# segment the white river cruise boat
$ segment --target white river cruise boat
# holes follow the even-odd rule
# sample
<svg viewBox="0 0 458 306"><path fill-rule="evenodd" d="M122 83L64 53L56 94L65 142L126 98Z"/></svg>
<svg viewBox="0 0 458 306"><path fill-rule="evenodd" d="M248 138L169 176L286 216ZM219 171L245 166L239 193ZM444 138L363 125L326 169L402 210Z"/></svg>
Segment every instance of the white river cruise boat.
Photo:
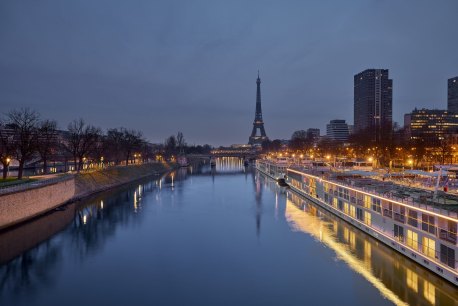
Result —
<svg viewBox="0 0 458 306"><path fill-rule="evenodd" d="M365 175L360 171L336 172L330 167L317 169L313 167L302 167L289 165L286 170L286 180L292 190L324 208L419 264L430 271L458 286L458 250L457 245L458 197L444 194L433 197L432 191L411 188L381 179L375 179ZM263 160L257 160L256 168L274 178L280 174L271 173L275 166L275 162Z"/></svg>

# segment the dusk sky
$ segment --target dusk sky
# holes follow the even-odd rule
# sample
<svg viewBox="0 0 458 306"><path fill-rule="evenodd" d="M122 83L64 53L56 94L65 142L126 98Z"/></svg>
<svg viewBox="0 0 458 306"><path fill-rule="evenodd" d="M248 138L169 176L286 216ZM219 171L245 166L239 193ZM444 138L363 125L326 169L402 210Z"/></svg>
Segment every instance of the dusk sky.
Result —
<svg viewBox="0 0 458 306"><path fill-rule="evenodd" d="M247 142L251 131L255 108L257 70L260 69L263 114L267 135L272 139L278 138L289 139L294 130L318 127L324 135L326 123L333 119L344 119L353 124L353 75L367 68L387 68L393 81L393 119L402 124L403 114L415 108L446 108L448 78L458 76L458 1L394 1L383 0L345 1L188 1L155 1L95 0L73 1L1 0L0 5L0 104L3 112L20 107L29 107L39 111L42 117L56 119L61 129L66 127L70 120L81 117L103 129L122 126L142 130L146 138L154 142L162 142L168 136L182 130L188 143L222 145Z"/></svg>

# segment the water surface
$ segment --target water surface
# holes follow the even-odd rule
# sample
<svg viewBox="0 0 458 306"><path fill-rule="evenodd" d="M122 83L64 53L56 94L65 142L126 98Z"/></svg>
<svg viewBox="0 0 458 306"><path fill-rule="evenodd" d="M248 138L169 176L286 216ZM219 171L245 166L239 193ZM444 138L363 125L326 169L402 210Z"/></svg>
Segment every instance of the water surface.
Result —
<svg viewBox="0 0 458 306"><path fill-rule="evenodd" d="M291 192L280 188L274 182L251 169L245 169L240 159L220 159L215 170L205 167L177 171L159 179L148 180L109 192L41 218L0 235L0 305L390 305L394 304L431 305L457 305L456 288L344 222Z"/></svg>

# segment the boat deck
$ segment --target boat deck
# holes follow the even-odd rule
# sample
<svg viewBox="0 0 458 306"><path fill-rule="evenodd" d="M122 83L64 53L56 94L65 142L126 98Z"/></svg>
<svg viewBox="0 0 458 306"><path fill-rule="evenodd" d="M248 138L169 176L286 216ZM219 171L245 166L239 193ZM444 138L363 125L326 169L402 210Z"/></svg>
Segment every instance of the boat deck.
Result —
<svg viewBox="0 0 458 306"><path fill-rule="evenodd" d="M347 173L329 170L325 171L295 166L289 168L309 174L343 185L360 190L386 198L446 215L454 217L458 217L458 196L446 193L438 190L436 198L433 197L433 191L399 184L391 181Z"/></svg>

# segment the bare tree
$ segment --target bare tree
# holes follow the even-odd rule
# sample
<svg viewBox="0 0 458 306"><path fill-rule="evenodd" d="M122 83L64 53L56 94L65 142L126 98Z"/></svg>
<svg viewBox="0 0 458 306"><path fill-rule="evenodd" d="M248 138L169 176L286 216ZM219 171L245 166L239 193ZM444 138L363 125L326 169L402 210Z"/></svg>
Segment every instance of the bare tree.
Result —
<svg viewBox="0 0 458 306"><path fill-rule="evenodd" d="M179 152L181 153L183 152L186 145L186 144L183 133L182 132L178 132L176 138L176 142Z"/></svg>
<svg viewBox="0 0 458 306"><path fill-rule="evenodd" d="M115 164L119 164L122 159L124 158L122 142L123 142L123 133L120 129L114 128L113 129L109 129L107 132L106 142L106 146L108 149L109 156L108 157L110 160L115 162Z"/></svg>
<svg viewBox="0 0 458 306"><path fill-rule="evenodd" d="M14 140L14 136L12 130L8 128L8 126L4 124L0 123L0 161L3 167L3 172L2 176L4 180L7 178L9 163L10 165L12 155L15 153Z"/></svg>
<svg viewBox="0 0 458 306"><path fill-rule="evenodd" d="M85 157L93 151L96 145L100 138L101 134L101 130L91 125L86 124L83 119L79 119L71 122L68 126L68 132L67 141L65 145L66 149L73 155L74 163L77 173L83 168L83 161Z"/></svg>
<svg viewBox="0 0 458 306"><path fill-rule="evenodd" d="M302 150L306 151L310 149L312 147L313 143L313 135L310 134L303 130L298 130L293 133L291 137L290 144L290 148L294 150Z"/></svg>
<svg viewBox="0 0 458 306"><path fill-rule="evenodd" d="M131 157L133 152L136 150L140 150L141 146L143 142L142 133L139 131L134 130L130 130L123 128L121 128L122 134L123 132L122 145L125 156L126 166L127 166Z"/></svg>
<svg viewBox="0 0 458 306"><path fill-rule="evenodd" d="M175 154L177 146L177 141L175 136L173 135L172 135L166 139L164 144L165 154L169 156Z"/></svg>
<svg viewBox="0 0 458 306"><path fill-rule="evenodd" d="M31 110L28 108L22 108L22 109L10 111L7 115L8 121L13 130L14 134L15 151L16 157L19 163L18 174L18 179L22 179L24 166L26 162L30 160L36 152L37 144L37 128L39 121L39 114L35 111Z"/></svg>
<svg viewBox="0 0 458 306"><path fill-rule="evenodd" d="M38 128L37 146L37 150L43 162L43 169L44 175L48 173L47 165L49 157L57 147L57 125L56 121L52 120L45 120L40 122Z"/></svg>

